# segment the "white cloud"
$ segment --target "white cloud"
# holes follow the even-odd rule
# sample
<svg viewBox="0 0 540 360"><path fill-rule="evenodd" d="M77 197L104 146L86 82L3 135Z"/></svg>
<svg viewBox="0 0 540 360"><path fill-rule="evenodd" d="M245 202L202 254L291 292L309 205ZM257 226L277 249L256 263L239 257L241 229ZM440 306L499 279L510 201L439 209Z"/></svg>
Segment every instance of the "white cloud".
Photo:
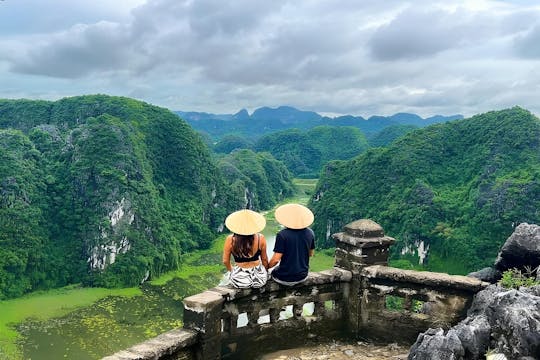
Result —
<svg viewBox="0 0 540 360"><path fill-rule="evenodd" d="M101 92L134 97L173 109L219 112L235 112L242 107L275 106L285 104L320 112L349 113L366 116L412 110L424 116L458 113L470 114L517 104L538 112L540 74L534 70L540 57L540 11L534 2L467 0L449 2L420 0L416 1L291 1L240 0L226 3L216 0L135 0L129 3L101 0L94 2L61 0L32 8L29 0L7 0L0 3L13 16L0 29L0 46L7 51L0 53L0 82L9 85L0 90L0 97L24 96L55 99L59 96ZM43 11L58 19L54 24L44 22ZM15 7L29 11L18 16Z"/></svg>

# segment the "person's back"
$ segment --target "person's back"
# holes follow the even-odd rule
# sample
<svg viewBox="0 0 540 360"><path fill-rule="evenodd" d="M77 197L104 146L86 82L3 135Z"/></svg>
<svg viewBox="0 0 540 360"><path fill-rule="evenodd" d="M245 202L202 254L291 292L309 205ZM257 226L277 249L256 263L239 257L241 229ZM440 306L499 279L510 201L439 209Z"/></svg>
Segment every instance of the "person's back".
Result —
<svg viewBox="0 0 540 360"><path fill-rule="evenodd" d="M309 270L309 259L311 252L315 247L313 231L309 228L297 229L292 229L286 228L277 233L274 251L283 254L281 258L279 267L271 273L273 277L286 282L297 282L306 278Z"/></svg>
<svg viewBox="0 0 540 360"><path fill-rule="evenodd" d="M277 233L273 257L269 262L269 268L276 266L271 272L272 278L277 282L286 285L294 285L303 281L307 278L309 269L309 257L313 256L315 246L314 233L308 226L312 224L314 219L313 213L305 206L298 204L286 204L277 208L275 212L275 219L286 228Z"/></svg>

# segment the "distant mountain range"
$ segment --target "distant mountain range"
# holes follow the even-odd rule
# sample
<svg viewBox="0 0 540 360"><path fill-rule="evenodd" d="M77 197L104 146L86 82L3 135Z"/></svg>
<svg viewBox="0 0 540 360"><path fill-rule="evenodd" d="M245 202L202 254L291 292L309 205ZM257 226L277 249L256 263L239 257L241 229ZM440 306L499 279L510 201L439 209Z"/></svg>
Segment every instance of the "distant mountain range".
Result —
<svg viewBox="0 0 540 360"><path fill-rule="evenodd" d="M219 138L227 134L234 134L255 137L269 133L290 128L309 129L319 125L342 126L353 126L359 128L368 136L392 125L413 125L419 127L424 127L429 125L464 118L459 114L447 116L437 115L427 118L423 118L415 114L407 113L397 113L391 116L372 116L367 119L360 116L346 115L332 118L310 111L304 111L288 106L281 106L276 108L262 107L257 109L250 115L244 108L235 114L214 114L202 112L192 112L174 111L178 115L198 131L204 132L215 138Z"/></svg>

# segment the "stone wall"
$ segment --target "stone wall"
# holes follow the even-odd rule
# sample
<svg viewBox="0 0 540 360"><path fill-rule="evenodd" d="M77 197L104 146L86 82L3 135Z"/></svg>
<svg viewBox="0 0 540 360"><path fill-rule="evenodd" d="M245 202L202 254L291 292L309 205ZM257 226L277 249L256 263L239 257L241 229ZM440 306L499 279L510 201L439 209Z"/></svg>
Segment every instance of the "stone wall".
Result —
<svg viewBox="0 0 540 360"><path fill-rule="evenodd" d="M103 358L103 360L152 360L156 359L171 360L193 360L197 359L195 351L199 340L197 331L183 329L175 329L170 331L125 350L118 352L113 355Z"/></svg>

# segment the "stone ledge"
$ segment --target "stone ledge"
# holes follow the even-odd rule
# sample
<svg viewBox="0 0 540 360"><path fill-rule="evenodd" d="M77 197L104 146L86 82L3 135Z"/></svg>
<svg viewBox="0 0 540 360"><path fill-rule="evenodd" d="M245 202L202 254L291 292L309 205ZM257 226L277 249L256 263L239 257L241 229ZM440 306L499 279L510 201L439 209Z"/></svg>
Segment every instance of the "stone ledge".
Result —
<svg viewBox="0 0 540 360"><path fill-rule="evenodd" d="M128 349L120 351L112 355L102 358L102 360L146 360L161 359L169 355L177 353L183 349L189 347L197 342L197 332L195 331L183 329L175 329L162 334L156 337L135 345Z"/></svg>
<svg viewBox="0 0 540 360"><path fill-rule="evenodd" d="M377 223L370 219L361 219L352 222L344 226L344 231L348 234L355 237L365 238L384 237L384 231L382 227Z"/></svg>
<svg viewBox="0 0 540 360"><path fill-rule="evenodd" d="M378 265L362 268L360 275L370 278L385 279L400 282L406 282L413 283L425 286L431 286L451 288L476 292L483 289L489 285L489 283L470 277L458 275L451 275L444 273L425 272L419 271L398 269L396 268Z"/></svg>
<svg viewBox="0 0 540 360"><path fill-rule="evenodd" d="M271 279L270 278L264 287L260 288L239 289L231 286L218 286L205 291L207 292L211 292L216 296L221 296L226 301L231 301L235 299L261 294L261 293L274 292L284 289L295 289L310 286L343 282L350 282L352 278L352 272L338 267L335 267L331 269L318 272L309 272L308 277L303 283L292 286L286 286L279 284Z"/></svg>
<svg viewBox="0 0 540 360"><path fill-rule="evenodd" d="M385 246L387 247L395 243L395 239L391 237L387 236L377 237L363 238L351 235L344 232L331 235L333 239L353 246L358 248L362 248L379 247Z"/></svg>
<svg viewBox="0 0 540 360"><path fill-rule="evenodd" d="M207 290L201 293L196 294L183 299L184 308L200 313L201 312L205 312L216 306L220 304L224 301L223 296L215 292Z"/></svg>

